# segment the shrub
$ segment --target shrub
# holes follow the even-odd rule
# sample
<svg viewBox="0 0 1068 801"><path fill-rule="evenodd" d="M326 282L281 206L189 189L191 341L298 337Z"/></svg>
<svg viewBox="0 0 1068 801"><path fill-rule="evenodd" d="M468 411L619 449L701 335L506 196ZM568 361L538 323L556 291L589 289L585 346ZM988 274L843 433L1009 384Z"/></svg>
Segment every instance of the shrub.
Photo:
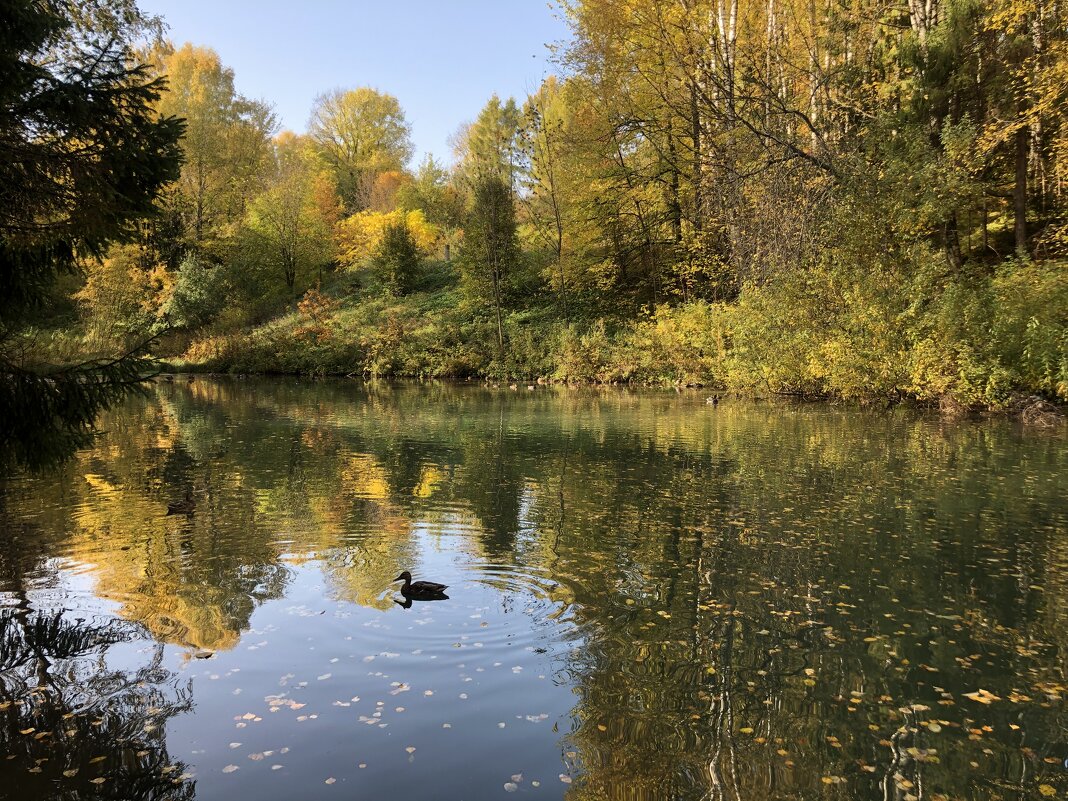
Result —
<svg viewBox="0 0 1068 801"><path fill-rule="evenodd" d="M378 278L396 294L407 294L412 288L418 276L421 258L417 244L408 225L404 219L386 226L370 264Z"/></svg>

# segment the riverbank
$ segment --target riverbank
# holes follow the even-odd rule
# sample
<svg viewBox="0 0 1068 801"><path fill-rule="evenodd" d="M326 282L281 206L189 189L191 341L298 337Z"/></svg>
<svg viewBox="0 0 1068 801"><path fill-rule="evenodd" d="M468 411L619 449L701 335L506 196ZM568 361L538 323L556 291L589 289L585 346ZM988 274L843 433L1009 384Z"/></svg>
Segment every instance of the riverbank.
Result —
<svg viewBox="0 0 1068 801"><path fill-rule="evenodd" d="M566 320L558 306L530 304L503 316L505 351L498 349L494 319L487 308L471 304L440 264L436 281L423 290L399 296L342 285L307 293L296 308L248 330L199 334L168 365L171 369L210 372L356 376L372 379L403 378L702 387L743 396L791 396L878 404L905 401L939 405L950 413L978 410L1013 411L1040 401L1055 404L1068 400L1068 268L1062 262L1004 264L989 274L951 280L923 273L904 283L859 270L817 269L744 289L731 304L700 301L611 313L591 305L571 310Z"/></svg>

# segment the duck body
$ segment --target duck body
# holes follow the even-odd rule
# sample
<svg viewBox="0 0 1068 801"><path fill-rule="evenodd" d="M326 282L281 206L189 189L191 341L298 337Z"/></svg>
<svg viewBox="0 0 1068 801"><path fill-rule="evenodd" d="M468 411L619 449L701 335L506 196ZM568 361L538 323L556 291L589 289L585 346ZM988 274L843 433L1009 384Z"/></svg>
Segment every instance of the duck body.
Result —
<svg viewBox="0 0 1068 801"><path fill-rule="evenodd" d="M406 597L419 597L440 596L448 586L443 584L423 580L412 582L410 571L404 571L393 581L405 581L400 592Z"/></svg>

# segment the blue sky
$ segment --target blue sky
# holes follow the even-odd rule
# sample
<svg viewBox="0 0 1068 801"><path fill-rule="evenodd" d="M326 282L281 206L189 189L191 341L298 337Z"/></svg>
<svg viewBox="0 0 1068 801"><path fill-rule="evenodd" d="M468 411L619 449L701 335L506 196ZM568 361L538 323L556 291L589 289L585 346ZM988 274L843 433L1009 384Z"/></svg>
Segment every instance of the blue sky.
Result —
<svg viewBox="0 0 1068 801"><path fill-rule="evenodd" d="M283 128L304 132L315 96L327 90L367 85L397 96L412 127L417 162L427 151L448 162L452 156L447 140L463 122L472 120L492 94L522 98L554 70L546 44L566 39L568 32L557 8L542 0L387 0L383 2L327 0L139 0L142 11L162 15L170 27L168 36L178 45L186 41L213 48L235 73L236 86L243 95L272 102Z"/></svg>

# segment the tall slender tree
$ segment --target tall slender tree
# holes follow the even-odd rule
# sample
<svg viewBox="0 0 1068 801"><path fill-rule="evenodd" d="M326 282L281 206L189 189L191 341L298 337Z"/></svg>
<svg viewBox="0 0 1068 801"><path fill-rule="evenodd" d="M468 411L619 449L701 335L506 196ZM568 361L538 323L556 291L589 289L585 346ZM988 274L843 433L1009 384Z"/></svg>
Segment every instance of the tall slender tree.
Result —
<svg viewBox="0 0 1068 801"><path fill-rule="evenodd" d="M464 241L461 259L464 280L469 296L476 300L488 294L492 302L497 335L498 355L503 357L505 352L503 313L507 281L517 265L521 256L517 236L515 206L511 188L499 175L485 174L474 186L473 199L464 230Z"/></svg>

